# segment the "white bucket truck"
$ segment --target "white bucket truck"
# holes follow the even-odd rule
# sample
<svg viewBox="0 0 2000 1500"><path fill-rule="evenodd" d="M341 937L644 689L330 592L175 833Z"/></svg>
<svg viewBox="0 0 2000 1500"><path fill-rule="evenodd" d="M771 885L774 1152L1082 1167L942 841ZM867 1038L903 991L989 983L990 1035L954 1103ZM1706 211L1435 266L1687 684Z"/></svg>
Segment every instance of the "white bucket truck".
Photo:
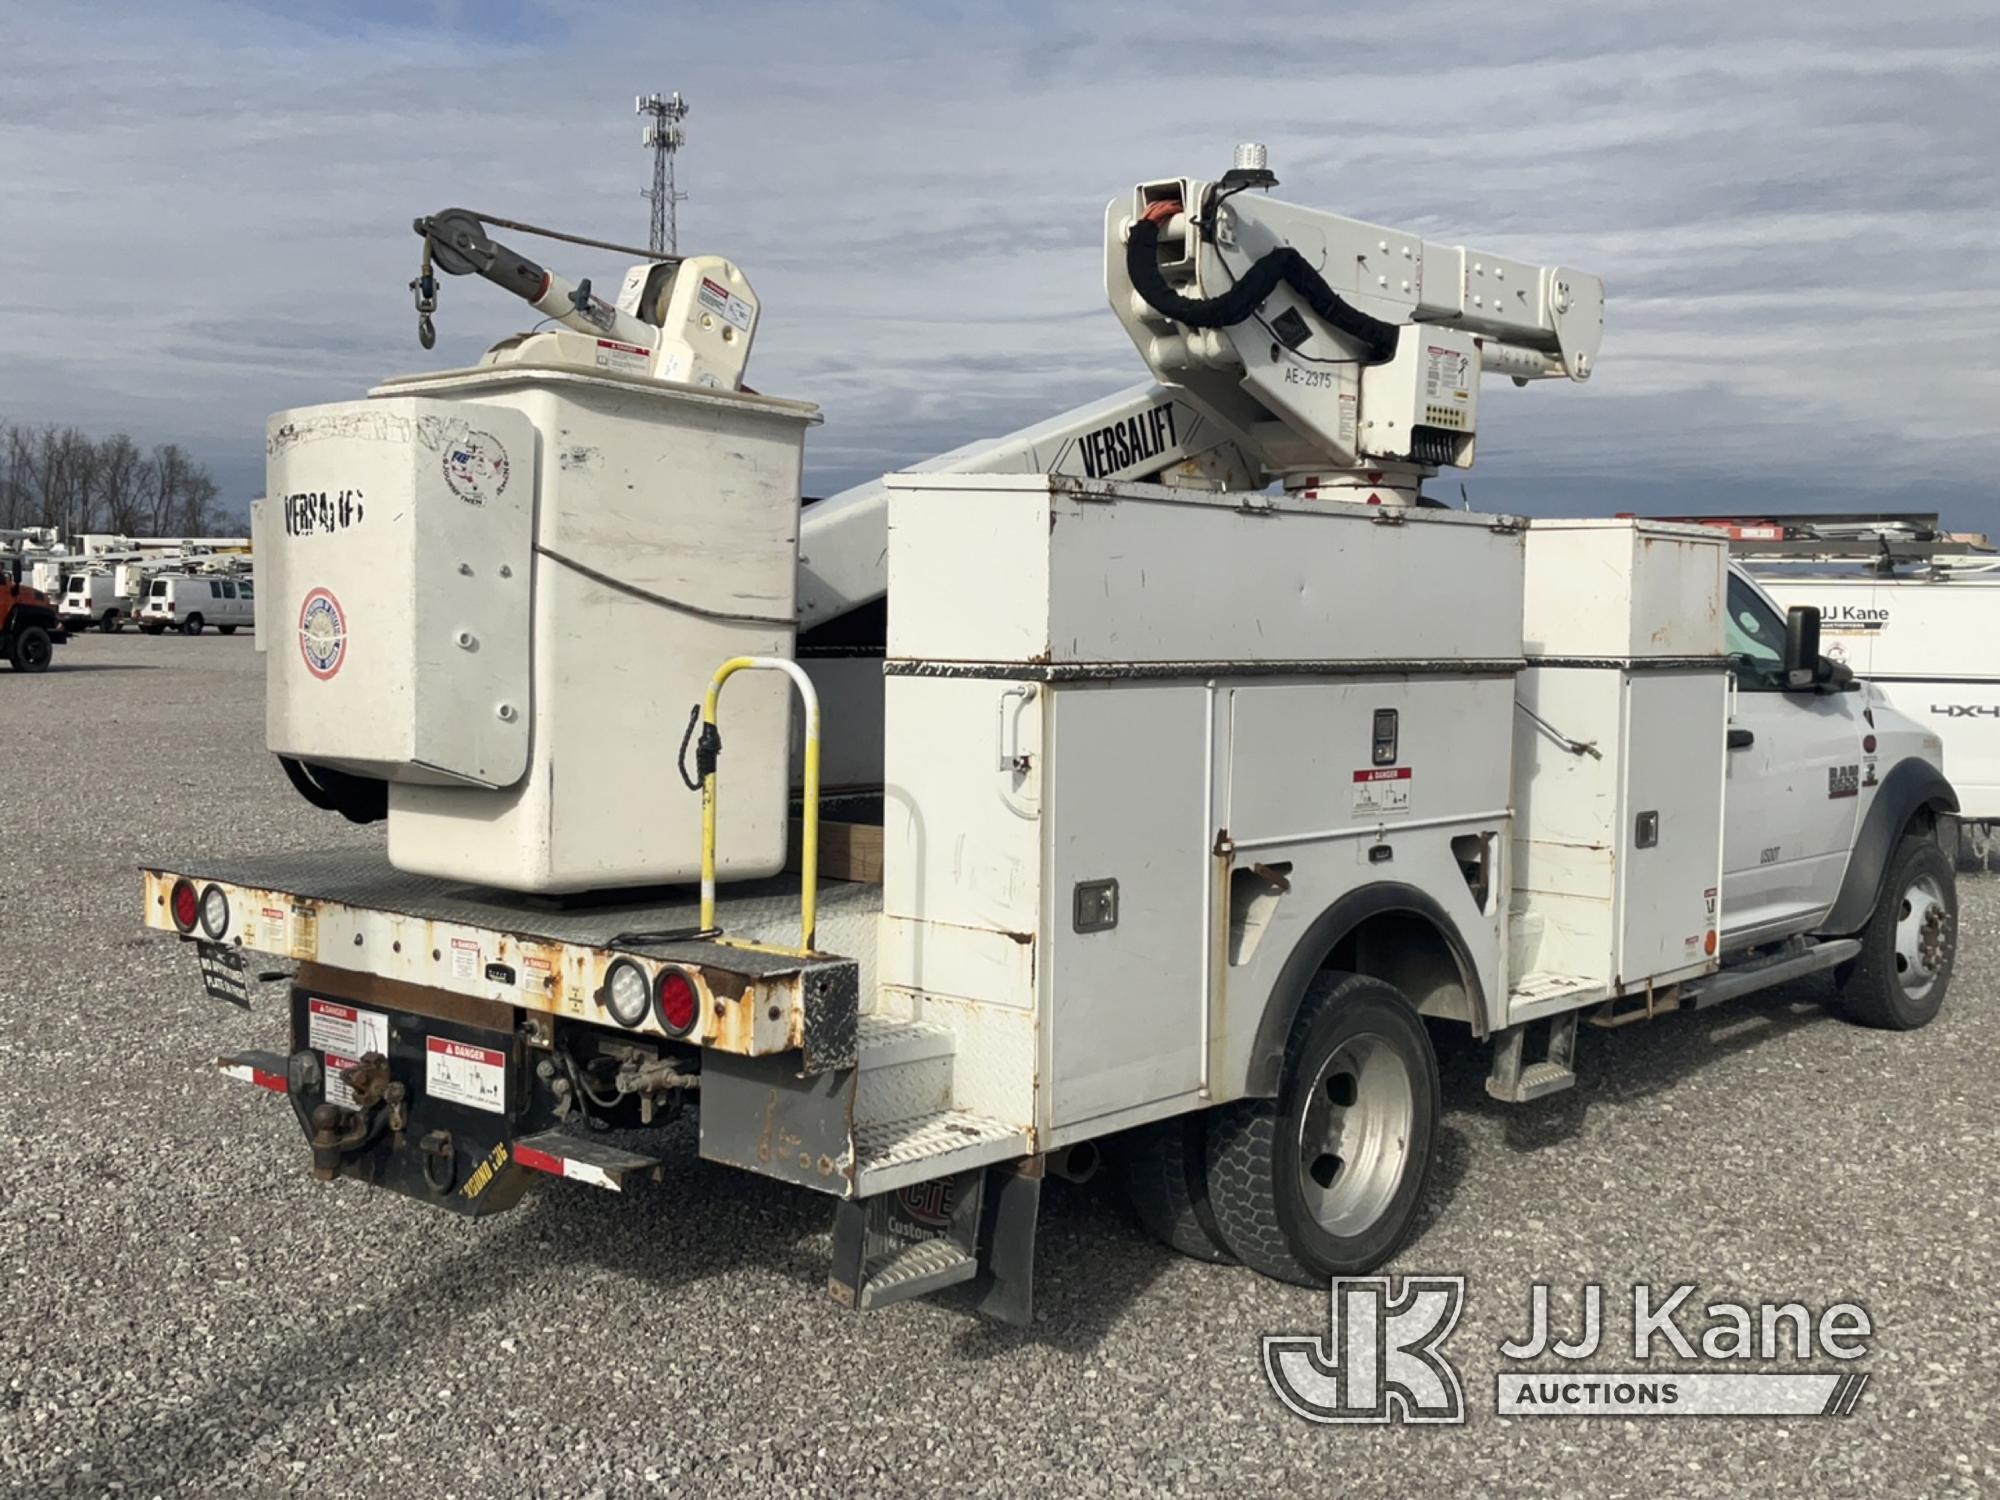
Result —
<svg viewBox="0 0 2000 1500"><path fill-rule="evenodd" d="M814 409L741 389L757 304L740 271L714 258L638 266L615 307L494 243L470 214L420 221L428 256L516 289L562 328L501 342L476 369L393 381L365 400L275 418L266 556L271 738L302 793L351 819L388 818L388 850L155 862L145 872L147 924L192 940L211 994L246 1001L245 950L292 959L284 1044L223 1059L226 1070L290 1098L320 1177L356 1176L469 1215L503 1210L549 1175L617 1189L657 1167L667 1119L697 1109L700 1153L834 1198L834 1296L862 1308L961 1284L991 1314L1028 1317L1039 1183L1114 1158L1147 1224L1185 1252L1304 1282L1382 1265L1410 1232L1436 1147L1440 1087L1428 1026L1463 1026L1492 1047L1491 1093L1525 1102L1573 1082L1579 1020L1639 1020L1831 968L1848 1012L1875 1026L1922 1026L1945 998L1955 940L1953 870L1939 849L1957 808L1934 739L1818 655L1812 611L1777 612L1705 530L1622 521L1532 523L1423 504L1425 476L1472 460L1480 372L1586 378L1598 350L1603 292L1595 280L1275 202L1259 152L1218 180L1156 179L1111 203L1106 226L1110 300L1159 383L807 509L796 526L800 443Z"/></svg>

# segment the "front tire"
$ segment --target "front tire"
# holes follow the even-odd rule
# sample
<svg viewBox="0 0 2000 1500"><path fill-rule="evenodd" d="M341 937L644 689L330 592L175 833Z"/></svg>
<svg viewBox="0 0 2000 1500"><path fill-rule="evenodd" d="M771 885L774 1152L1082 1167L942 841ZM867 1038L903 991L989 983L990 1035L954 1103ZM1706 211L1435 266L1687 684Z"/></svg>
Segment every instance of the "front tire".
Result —
<svg viewBox="0 0 2000 1500"><path fill-rule="evenodd" d="M217 627L219 635L226 636L230 636L234 634L237 628L235 625L221 625Z"/></svg>
<svg viewBox="0 0 2000 1500"><path fill-rule="evenodd" d="M1837 975L1840 1008L1854 1022L1883 1029L1913 1030L1928 1024L1940 1009L1949 986L1957 942L1957 900L1953 862L1931 837L1918 832L1905 835L1890 863L1874 913L1861 933L1862 953Z"/></svg>
<svg viewBox="0 0 2000 1500"><path fill-rule="evenodd" d="M1268 1276L1303 1285L1319 1285L1331 1277L1367 1273L1387 1261L1407 1239L1422 1203L1438 1136L1439 1082L1436 1058L1423 1023L1397 989L1373 977L1325 971L1312 980L1291 1031L1278 1097L1242 1100L1211 1112L1208 1145L1208 1189L1221 1239L1241 1261Z"/></svg>
<svg viewBox="0 0 2000 1500"><path fill-rule="evenodd" d="M40 626L28 626L15 634L9 652L10 663L15 670L27 673L39 673L47 670L53 658L53 642L48 632Z"/></svg>

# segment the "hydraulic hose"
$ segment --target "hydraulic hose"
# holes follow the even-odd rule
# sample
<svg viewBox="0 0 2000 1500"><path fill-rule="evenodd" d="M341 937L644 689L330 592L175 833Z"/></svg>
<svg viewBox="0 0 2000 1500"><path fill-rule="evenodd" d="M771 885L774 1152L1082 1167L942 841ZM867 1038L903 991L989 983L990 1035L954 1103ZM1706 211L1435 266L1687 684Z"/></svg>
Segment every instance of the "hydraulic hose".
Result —
<svg viewBox="0 0 2000 1500"><path fill-rule="evenodd" d="M1363 363L1378 364L1394 357L1400 328L1368 315L1342 299L1294 247L1284 246L1264 254L1228 291L1211 298L1190 298L1175 291L1168 283L1158 264L1159 219L1181 211L1180 204L1156 204L1149 214L1132 225L1127 244L1126 269L1133 286L1148 305L1165 316L1190 328L1230 327L1250 317L1281 281L1289 286L1328 324L1366 347Z"/></svg>

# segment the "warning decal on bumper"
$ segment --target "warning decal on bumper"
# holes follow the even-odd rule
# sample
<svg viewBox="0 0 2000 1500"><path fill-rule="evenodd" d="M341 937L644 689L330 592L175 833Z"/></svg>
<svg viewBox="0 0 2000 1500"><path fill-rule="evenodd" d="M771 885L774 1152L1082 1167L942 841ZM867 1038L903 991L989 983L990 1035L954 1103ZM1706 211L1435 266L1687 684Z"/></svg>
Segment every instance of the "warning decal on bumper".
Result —
<svg viewBox="0 0 2000 1500"><path fill-rule="evenodd" d="M324 1058L324 1097L326 1102L343 1108L354 1109L359 1107L356 1096L345 1080L344 1072L359 1065L359 1059L328 1051Z"/></svg>
<svg viewBox="0 0 2000 1500"><path fill-rule="evenodd" d="M430 1097L496 1113L505 1113L506 1053L432 1035L426 1038L426 1092Z"/></svg>
<svg viewBox="0 0 2000 1500"><path fill-rule="evenodd" d="M371 1052L388 1054L388 1019L384 1013L358 1008L323 999L309 999L307 1045L314 1050L348 1059L359 1059Z"/></svg>

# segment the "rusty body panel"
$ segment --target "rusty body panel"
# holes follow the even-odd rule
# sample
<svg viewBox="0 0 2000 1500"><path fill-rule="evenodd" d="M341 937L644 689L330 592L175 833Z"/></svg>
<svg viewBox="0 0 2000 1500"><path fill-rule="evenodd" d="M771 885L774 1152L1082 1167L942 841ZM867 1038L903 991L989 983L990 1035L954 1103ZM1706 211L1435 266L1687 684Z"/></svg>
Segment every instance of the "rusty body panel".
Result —
<svg viewBox="0 0 2000 1500"><path fill-rule="evenodd" d="M850 1065L854 1062L854 1015L860 1000L856 963L831 955L795 956L696 933L689 923L657 920L682 916L686 902L579 913L497 901L391 871L368 850L332 856L276 856L230 862L148 866L143 870L145 923L151 929L178 933L169 899L176 882L187 878L203 893L218 886L228 901L224 931L187 933L223 946L340 970L345 984L410 986L433 995L635 1033L669 1036L651 1010L636 1027L619 1028L602 999L607 973L615 962L634 962L651 982L670 967L691 978L701 999L695 1026L682 1040L743 1056L771 1056L804 1049L809 1070Z"/></svg>

